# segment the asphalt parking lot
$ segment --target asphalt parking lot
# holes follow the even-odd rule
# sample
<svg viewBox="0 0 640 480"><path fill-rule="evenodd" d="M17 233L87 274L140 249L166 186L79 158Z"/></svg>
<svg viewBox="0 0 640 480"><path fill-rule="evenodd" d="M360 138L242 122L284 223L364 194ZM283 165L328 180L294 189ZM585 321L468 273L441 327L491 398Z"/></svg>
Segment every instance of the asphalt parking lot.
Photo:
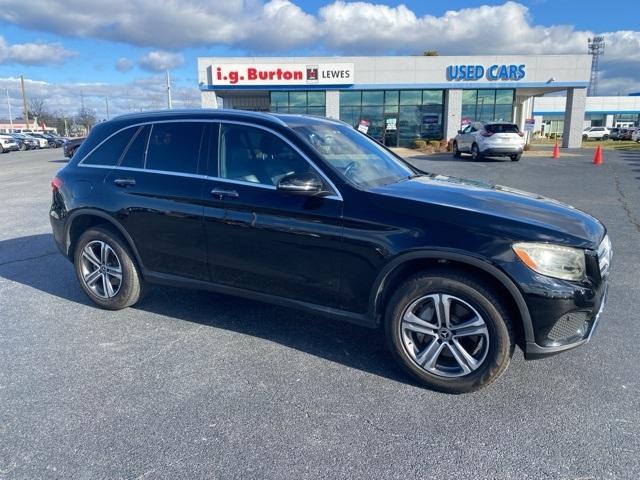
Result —
<svg viewBox="0 0 640 480"><path fill-rule="evenodd" d="M607 224L615 251L608 306L594 340L582 348L545 360L526 362L517 350L507 373L486 390L463 396L444 395L417 387L393 363L377 332L282 308L214 294L157 287L138 306L114 313L97 309L85 297L75 279L72 267L54 248L49 225L50 178L65 164L61 150L10 153L0 156L0 478L281 478L634 479L640 477L640 376L638 368L640 329L637 305L640 297L640 151L606 152L603 166L591 166L592 151L574 151L556 161L545 156L525 157L519 162L453 160L450 155L411 158L413 163L426 170L494 182L551 196L594 214Z"/></svg>

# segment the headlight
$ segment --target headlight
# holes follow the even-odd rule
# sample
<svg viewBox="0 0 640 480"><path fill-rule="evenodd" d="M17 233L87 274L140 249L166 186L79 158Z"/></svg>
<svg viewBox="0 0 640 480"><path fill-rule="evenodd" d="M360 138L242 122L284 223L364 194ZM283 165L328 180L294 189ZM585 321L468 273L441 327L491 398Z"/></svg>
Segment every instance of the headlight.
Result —
<svg viewBox="0 0 640 480"><path fill-rule="evenodd" d="M569 247L540 243L516 243L512 247L518 258L530 268L540 274L561 279L577 281L585 278L585 254L583 250Z"/></svg>

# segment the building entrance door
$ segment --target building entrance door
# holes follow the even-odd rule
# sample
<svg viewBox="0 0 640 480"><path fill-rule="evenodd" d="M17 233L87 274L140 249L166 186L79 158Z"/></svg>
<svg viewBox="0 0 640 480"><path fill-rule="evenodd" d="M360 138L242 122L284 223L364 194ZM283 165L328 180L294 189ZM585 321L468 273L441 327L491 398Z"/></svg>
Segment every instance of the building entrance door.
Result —
<svg viewBox="0 0 640 480"><path fill-rule="evenodd" d="M383 129L383 142L385 146L394 147L398 146L398 113L387 113L385 115Z"/></svg>

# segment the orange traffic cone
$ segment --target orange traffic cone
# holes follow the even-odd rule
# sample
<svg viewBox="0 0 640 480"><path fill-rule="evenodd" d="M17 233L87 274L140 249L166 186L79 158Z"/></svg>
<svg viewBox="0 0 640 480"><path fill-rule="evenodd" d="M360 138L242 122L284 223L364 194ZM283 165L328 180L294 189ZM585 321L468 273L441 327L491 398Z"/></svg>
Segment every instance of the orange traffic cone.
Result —
<svg viewBox="0 0 640 480"><path fill-rule="evenodd" d="M603 161L602 149L600 145L598 145L595 151L593 162L594 165L600 165L604 162Z"/></svg>
<svg viewBox="0 0 640 480"><path fill-rule="evenodd" d="M557 141L554 146L553 151L552 158L555 159L559 159L560 155L559 147Z"/></svg>

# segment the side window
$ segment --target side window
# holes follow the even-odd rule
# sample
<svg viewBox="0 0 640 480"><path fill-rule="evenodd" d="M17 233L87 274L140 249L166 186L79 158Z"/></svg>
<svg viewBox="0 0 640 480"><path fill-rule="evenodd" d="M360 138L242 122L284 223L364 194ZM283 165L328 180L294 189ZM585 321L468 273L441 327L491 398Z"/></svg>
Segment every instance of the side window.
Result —
<svg viewBox="0 0 640 480"><path fill-rule="evenodd" d="M312 169L308 162L297 153L291 146L275 135L269 132L258 128L229 124L222 124L220 136L220 177L230 179L275 186L281 178L292 173L302 174L309 173Z"/></svg>
<svg viewBox="0 0 640 480"><path fill-rule="evenodd" d="M114 135L87 156L82 163L88 165L98 165L115 166L118 162L124 151L138 129L138 127L133 127L124 130Z"/></svg>
<svg viewBox="0 0 640 480"><path fill-rule="evenodd" d="M148 125L139 127L123 156L119 166L133 168L144 168L145 155L149 134L151 127Z"/></svg>
<svg viewBox="0 0 640 480"><path fill-rule="evenodd" d="M152 126L150 135L145 168L155 170L196 174L198 169L198 162L205 123L201 122L171 122L169 123L157 123Z"/></svg>

